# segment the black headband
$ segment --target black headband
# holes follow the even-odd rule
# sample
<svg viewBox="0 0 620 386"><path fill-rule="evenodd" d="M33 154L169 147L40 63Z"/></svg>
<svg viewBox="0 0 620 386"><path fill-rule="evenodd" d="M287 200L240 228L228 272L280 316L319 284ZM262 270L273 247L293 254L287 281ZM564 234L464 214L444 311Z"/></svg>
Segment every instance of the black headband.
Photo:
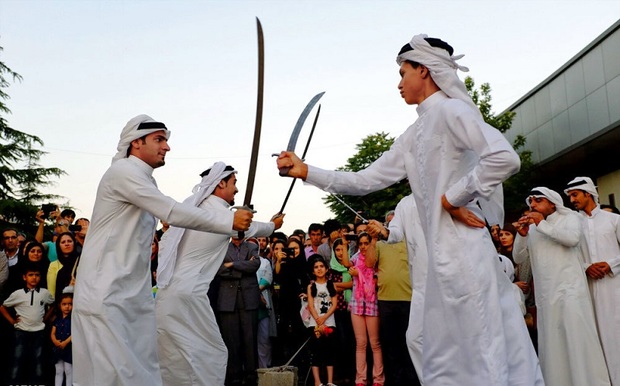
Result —
<svg viewBox="0 0 620 386"><path fill-rule="evenodd" d="M143 122L138 126L137 130L156 129L158 129L167 130L167 129L164 123L158 122Z"/></svg>
<svg viewBox="0 0 620 386"><path fill-rule="evenodd" d="M203 177L209 174L211 170L212 169L208 169L204 171L200 174L200 177ZM227 165L224 170L225 171L233 171L234 169L234 167Z"/></svg>
<svg viewBox="0 0 620 386"><path fill-rule="evenodd" d="M569 183L566 188L567 190L574 187L583 185L587 185L588 183L587 181L583 180L579 181L578 181L571 183Z"/></svg>
<svg viewBox="0 0 620 386"><path fill-rule="evenodd" d="M533 190L531 191L530 192L530 196L532 196L541 195L546 197L546 195L540 191L538 190Z"/></svg>

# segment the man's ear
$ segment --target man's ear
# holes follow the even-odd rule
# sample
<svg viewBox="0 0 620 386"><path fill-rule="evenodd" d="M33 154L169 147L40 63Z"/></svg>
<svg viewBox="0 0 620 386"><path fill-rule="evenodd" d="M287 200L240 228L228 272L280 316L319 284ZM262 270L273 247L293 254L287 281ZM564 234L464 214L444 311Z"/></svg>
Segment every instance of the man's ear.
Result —
<svg viewBox="0 0 620 386"><path fill-rule="evenodd" d="M421 77L424 79L431 75L430 74L429 70L426 66L422 65L420 65L419 68Z"/></svg>
<svg viewBox="0 0 620 386"><path fill-rule="evenodd" d="M227 183L226 181L222 180L218 183L217 187L221 189L224 189L226 187Z"/></svg>

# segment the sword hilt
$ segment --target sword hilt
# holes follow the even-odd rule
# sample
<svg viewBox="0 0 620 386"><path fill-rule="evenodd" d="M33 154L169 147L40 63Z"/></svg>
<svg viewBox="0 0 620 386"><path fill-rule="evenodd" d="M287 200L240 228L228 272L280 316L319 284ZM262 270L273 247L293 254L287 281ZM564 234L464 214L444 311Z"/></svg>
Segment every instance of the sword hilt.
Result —
<svg viewBox="0 0 620 386"><path fill-rule="evenodd" d="M280 169L279 170L279 175L284 177L288 176L290 169L289 167L285 167Z"/></svg>
<svg viewBox="0 0 620 386"><path fill-rule="evenodd" d="M253 208L253 205L251 204L245 204L247 205L240 206L236 206L229 208L232 210L236 210L240 209L249 211L253 213L257 213L256 212ZM245 238L245 232L243 231L238 231L238 237L236 238L243 239Z"/></svg>

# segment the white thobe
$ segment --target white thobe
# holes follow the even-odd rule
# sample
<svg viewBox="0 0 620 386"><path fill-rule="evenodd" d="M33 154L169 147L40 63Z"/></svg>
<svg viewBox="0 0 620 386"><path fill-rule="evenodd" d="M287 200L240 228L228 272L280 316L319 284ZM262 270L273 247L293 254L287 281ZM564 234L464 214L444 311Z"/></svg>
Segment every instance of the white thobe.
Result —
<svg viewBox="0 0 620 386"><path fill-rule="evenodd" d="M221 265L226 253L231 235L186 230L178 245L176 265L170 283L165 287L158 290L156 297L157 338L161 372L164 385L175 386L202 385L207 386L224 386L228 353L207 295L211 283ZM228 203L220 197L211 195L198 206L217 215L224 215L230 212ZM246 237L259 236L269 236L274 230L274 223L252 222L250 229L246 233ZM162 245L168 241L164 233Z"/></svg>
<svg viewBox="0 0 620 386"><path fill-rule="evenodd" d="M513 249L513 257L516 263L521 263L529 257L531 261L536 294L539 358L547 386L597 386L610 384L602 349L597 334L595 320L585 274L582 268L581 232L580 221L576 213L563 214L556 211L548 216L537 225L531 225L526 237L516 236Z"/></svg>
<svg viewBox="0 0 620 386"><path fill-rule="evenodd" d="M590 287L599 334L612 385L620 385L620 305L619 301L620 289L620 215L601 210L598 206L592 212L591 217L581 210L582 226L587 240L588 252L586 256L586 268L595 262L608 262L612 272L600 280L589 279Z"/></svg>
<svg viewBox="0 0 620 386"><path fill-rule="evenodd" d="M489 234L484 228L473 228L456 221L442 208L441 198L444 193L453 206L464 206L482 218L476 199L489 197L501 182L517 171L519 166L518 156L500 132L482 121L477 113L462 101L449 98L440 90L416 107L419 117L395 142L390 149L366 169L356 173L328 171L309 166L307 182L329 192L361 195L387 187L407 177L412 187L427 247L428 263L423 319L423 379L426 385L525 385L543 384L539 365L520 311L511 293L510 283L497 264L497 255Z"/></svg>
<svg viewBox="0 0 620 386"><path fill-rule="evenodd" d="M395 209L395 214L389 225L388 243L396 243L406 239L410 280L412 289L409 320L406 338L409 354L421 384L424 385L423 378L423 339L422 334L423 328L424 298L428 260L426 246L413 194L401 199Z"/></svg>
<svg viewBox="0 0 620 386"><path fill-rule="evenodd" d="M155 217L176 226L221 233L231 234L234 213L217 214L186 204L179 203L159 191L152 176L153 169L137 157L132 156L114 162L104 175L99 185L91 223L86 239L78 269L75 291L72 326L74 386L126 385L130 386L143 385L155 386L162 385L157 354L155 307L152 294L150 264L151 246L157 221Z"/></svg>

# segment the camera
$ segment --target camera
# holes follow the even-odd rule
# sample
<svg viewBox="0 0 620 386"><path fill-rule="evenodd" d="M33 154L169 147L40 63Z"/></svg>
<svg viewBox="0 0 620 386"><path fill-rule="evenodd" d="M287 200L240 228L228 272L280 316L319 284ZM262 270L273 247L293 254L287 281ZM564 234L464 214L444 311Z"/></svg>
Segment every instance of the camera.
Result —
<svg viewBox="0 0 620 386"><path fill-rule="evenodd" d="M44 211L44 216L45 218L49 217L49 216L51 212L56 210L56 205L54 204L43 204L42 207L43 213Z"/></svg>
<svg viewBox="0 0 620 386"><path fill-rule="evenodd" d="M358 240L358 236L357 234L349 233L351 234L346 234L344 235L346 240L349 241L356 241Z"/></svg>
<svg viewBox="0 0 620 386"><path fill-rule="evenodd" d="M79 225L72 224L71 226L70 224L68 228L70 232L77 232L81 231L82 227L83 226Z"/></svg>
<svg viewBox="0 0 620 386"><path fill-rule="evenodd" d="M285 252L288 258L289 257L294 257L294 254L295 252L293 248L283 248L283 252Z"/></svg>

